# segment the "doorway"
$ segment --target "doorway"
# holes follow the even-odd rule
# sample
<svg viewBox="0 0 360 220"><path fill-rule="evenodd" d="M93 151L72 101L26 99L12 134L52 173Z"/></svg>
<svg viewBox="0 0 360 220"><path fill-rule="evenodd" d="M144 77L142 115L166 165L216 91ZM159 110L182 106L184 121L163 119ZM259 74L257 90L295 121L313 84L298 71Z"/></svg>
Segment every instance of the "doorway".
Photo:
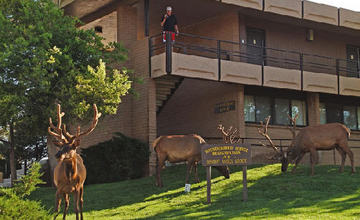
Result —
<svg viewBox="0 0 360 220"><path fill-rule="evenodd" d="M265 57L265 31L261 29L253 28L248 28L250 27L246 28L247 36L247 48L246 50L248 58L248 63L262 65L264 57Z"/></svg>

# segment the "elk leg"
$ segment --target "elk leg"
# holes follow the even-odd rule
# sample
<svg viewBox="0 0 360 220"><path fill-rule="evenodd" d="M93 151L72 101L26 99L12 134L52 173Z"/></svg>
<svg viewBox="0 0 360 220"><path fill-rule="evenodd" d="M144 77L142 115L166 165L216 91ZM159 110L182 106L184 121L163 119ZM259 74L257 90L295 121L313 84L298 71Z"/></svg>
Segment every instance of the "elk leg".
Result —
<svg viewBox="0 0 360 220"><path fill-rule="evenodd" d="M163 187L163 185L161 177L161 171L164 165L165 159L167 159L163 156L157 154L158 161L157 161L156 178L157 183L155 184L159 187Z"/></svg>
<svg viewBox="0 0 360 220"><path fill-rule="evenodd" d="M201 182L199 181L198 172L197 165L198 165L196 161L194 164L195 181L197 183Z"/></svg>
<svg viewBox="0 0 360 220"><path fill-rule="evenodd" d="M189 177L191 173L194 162L192 161L188 161L187 166L187 171L185 183L188 184L189 182Z"/></svg>
<svg viewBox="0 0 360 220"><path fill-rule="evenodd" d="M60 211L61 199L61 194L59 190L57 190L56 194L55 209L55 213L56 213L54 217L54 220L55 220L57 216L58 216L60 212L58 211Z"/></svg>
<svg viewBox="0 0 360 220"><path fill-rule="evenodd" d="M299 163L305 154L305 152L301 152L301 153L296 159L295 164L292 170L292 174L293 172L294 174L297 167L298 163Z"/></svg>
<svg viewBox="0 0 360 220"><path fill-rule="evenodd" d="M310 153L311 165L311 174L313 177L314 173L315 163L316 163L318 155L317 156L317 151L314 149L310 149Z"/></svg>
<svg viewBox="0 0 360 220"><path fill-rule="evenodd" d="M76 214L76 220L79 220L79 191L77 188L74 193L74 210Z"/></svg>
<svg viewBox="0 0 360 220"><path fill-rule="evenodd" d="M69 195L65 193L63 194L64 200L64 207L63 220L67 219L66 218L66 216L69 206Z"/></svg>
<svg viewBox="0 0 360 220"><path fill-rule="evenodd" d="M80 202L80 219L83 220L83 186L81 186L80 189L80 194L79 198Z"/></svg>
<svg viewBox="0 0 360 220"><path fill-rule="evenodd" d="M346 154L345 152L342 148L338 146L339 147L336 147L337 150L341 156L342 160L341 161L341 165L339 171L339 172L343 172L344 170L344 166L346 158Z"/></svg>
<svg viewBox="0 0 360 220"><path fill-rule="evenodd" d="M347 147L342 147L343 151L345 151L346 154L348 154L351 162L352 169L352 173L355 173L356 171L354 165L354 156L352 151L346 146ZM344 162L345 164L345 160L344 158ZM343 167L343 164L342 165Z"/></svg>

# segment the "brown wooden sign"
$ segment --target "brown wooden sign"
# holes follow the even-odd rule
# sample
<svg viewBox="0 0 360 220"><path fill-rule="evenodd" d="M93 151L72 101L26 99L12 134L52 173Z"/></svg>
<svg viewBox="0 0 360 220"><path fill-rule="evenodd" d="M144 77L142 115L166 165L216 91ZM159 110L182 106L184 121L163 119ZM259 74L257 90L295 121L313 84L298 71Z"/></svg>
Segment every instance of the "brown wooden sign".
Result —
<svg viewBox="0 0 360 220"><path fill-rule="evenodd" d="M215 145L206 145L202 147L202 162L203 166L219 166L240 165L247 165L251 163L251 158L250 145L246 144L219 144Z"/></svg>
<svg viewBox="0 0 360 220"><path fill-rule="evenodd" d="M251 164L251 146L248 144L217 144L215 145L204 145L202 148L202 162L203 166L206 166L207 174L207 202L211 204L211 166L224 166L239 165L243 166L243 200L246 201L248 197L247 192L248 192L247 187L247 165Z"/></svg>

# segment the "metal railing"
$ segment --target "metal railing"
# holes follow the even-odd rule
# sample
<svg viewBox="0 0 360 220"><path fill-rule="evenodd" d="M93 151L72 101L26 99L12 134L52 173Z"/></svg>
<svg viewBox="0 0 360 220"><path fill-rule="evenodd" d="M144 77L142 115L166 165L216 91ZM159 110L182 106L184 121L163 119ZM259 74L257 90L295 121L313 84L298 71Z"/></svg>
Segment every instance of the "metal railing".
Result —
<svg viewBox="0 0 360 220"><path fill-rule="evenodd" d="M339 86L339 76L354 77L360 78L359 71L360 67L359 62L345 59L341 59L313 54L303 53L296 51L286 50L247 44L238 42L229 41L183 33L179 34L174 42L171 41L171 33L167 32L165 35L166 43L163 42L163 34L156 35L149 38L149 57L166 52L166 64L167 74L171 73L171 69L172 52L216 59L218 63L219 81L221 77L221 61L225 60L248 63L264 66L270 66L289 69L301 70L301 88L303 88L303 72L306 71L318 73L323 73L337 75L338 79L338 88Z"/></svg>
<svg viewBox="0 0 360 220"><path fill-rule="evenodd" d="M244 138L240 138L241 141L239 142L244 143L248 143L252 145L253 146L259 147L263 147L263 143L267 144L267 139L261 138L248 137ZM282 138L272 138L271 140L273 141L276 146L282 148L286 148L290 147L290 146L292 139ZM360 149L360 139L348 139L348 142L355 142L359 145L357 146L349 146L350 148L355 149ZM208 141L209 140L223 141L223 138L221 137L203 137L204 139Z"/></svg>

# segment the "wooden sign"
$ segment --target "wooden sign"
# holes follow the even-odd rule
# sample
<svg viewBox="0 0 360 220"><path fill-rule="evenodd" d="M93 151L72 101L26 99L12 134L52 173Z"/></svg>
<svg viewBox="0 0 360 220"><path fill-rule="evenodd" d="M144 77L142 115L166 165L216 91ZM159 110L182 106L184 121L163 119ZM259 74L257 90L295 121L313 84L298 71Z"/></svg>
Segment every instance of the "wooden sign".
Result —
<svg viewBox="0 0 360 220"><path fill-rule="evenodd" d="M217 113L222 113L231 111L235 110L235 101L226 101L228 102L224 102L216 104L215 107L214 112Z"/></svg>
<svg viewBox="0 0 360 220"><path fill-rule="evenodd" d="M251 146L248 144L217 144L215 145L204 145L202 148L202 162L203 166L206 166L207 170L207 202L211 204L211 166L226 166L239 165L243 166L243 200L247 202L247 167L251 162Z"/></svg>

